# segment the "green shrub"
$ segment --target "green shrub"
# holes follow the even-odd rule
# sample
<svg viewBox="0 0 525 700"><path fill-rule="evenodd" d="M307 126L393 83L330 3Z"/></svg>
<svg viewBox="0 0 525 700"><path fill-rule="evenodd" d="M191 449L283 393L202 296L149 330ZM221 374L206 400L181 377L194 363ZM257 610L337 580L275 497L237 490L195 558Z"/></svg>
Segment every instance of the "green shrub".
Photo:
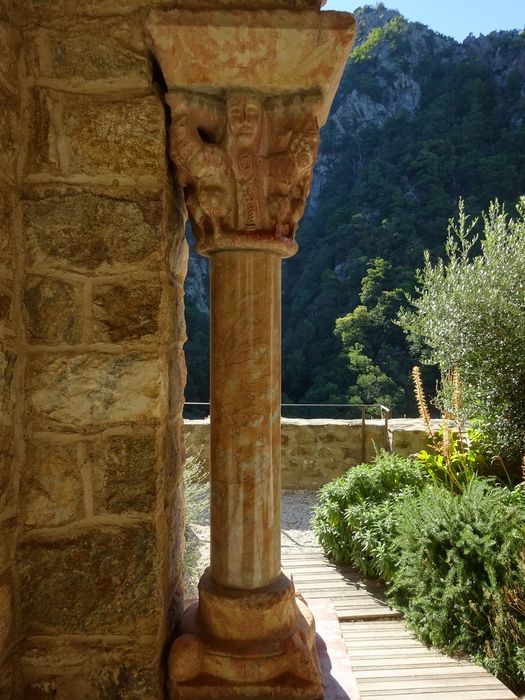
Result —
<svg viewBox="0 0 525 700"><path fill-rule="evenodd" d="M525 579L524 545L525 525L525 492L520 488L512 491L475 476L457 496L441 486L433 485L411 498L406 498L398 506L394 514L397 532L392 541L392 552L397 561L389 589L389 595L395 605L404 612L408 622L425 641L452 653L459 652L471 655L506 682L515 686L525 681Z"/></svg>
<svg viewBox="0 0 525 700"><path fill-rule="evenodd" d="M388 578L391 574L393 563L389 544L396 527L391 514L396 501L408 492L414 492L423 488L429 478L413 460L382 452L377 455L372 464L363 464L350 469L346 474L322 487L312 520L313 528L320 543L327 553L337 561L353 561L364 575L374 574Z"/></svg>

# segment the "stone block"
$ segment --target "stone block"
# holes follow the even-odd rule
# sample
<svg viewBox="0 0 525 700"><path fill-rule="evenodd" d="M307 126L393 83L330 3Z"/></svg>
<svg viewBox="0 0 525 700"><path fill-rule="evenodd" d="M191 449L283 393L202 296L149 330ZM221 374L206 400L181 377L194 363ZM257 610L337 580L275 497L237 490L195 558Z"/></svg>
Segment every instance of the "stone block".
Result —
<svg viewBox="0 0 525 700"><path fill-rule="evenodd" d="M185 301L184 287L176 282L174 286L170 285L164 288L165 298L164 309L162 315L163 323L160 324L162 342L178 342L185 343L187 340L187 330L185 316Z"/></svg>
<svg viewBox="0 0 525 700"><path fill-rule="evenodd" d="M13 478L14 456L14 439L12 426L0 426L0 512L5 507L11 504L13 500Z"/></svg>
<svg viewBox="0 0 525 700"><path fill-rule="evenodd" d="M392 451L401 456L405 457L415 454L424 449L428 449L429 438L424 425L420 419L396 419L390 423L390 436ZM432 426L435 430L439 424L439 420L432 420Z"/></svg>
<svg viewBox="0 0 525 700"><path fill-rule="evenodd" d="M184 388L187 382L187 370L184 349L175 347L169 354L169 380L170 394L163 397L169 409L172 417L182 416L182 412L184 407Z"/></svg>
<svg viewBox="0 0 525 700"><path fill-rule="evenodd" d="M153 527L144 523L119 527L107 527L77 532L53 539L39 537L29 538L19 541L17 552L22 598L22 618L27 634L75 634L156 635L164 622L161 596L164 583L161 579L163 567Z"/></svg>
<svg viewBox="0 0 525 700"><path fill-rule="evenodd" d="M68 0L27 0L23 20L30 24L38 24L42 22L72 20L79 17L102 17L110 15L125 15L130 14L141 8L147 8L170 9L174 7L218 9L222 7L229 8L270 9L316 9L324 4L324 0L85 0L81 3L75 3Z"/></svg>
<svg viewBox="0 0 525 700"><path fill-rule="evenodd" d="M9 328L12 326L12 297L13 291L12 286L12 282L5 281L0 279L0 327Z"/></svg>
<svg viewBox="0 0 525 700"><path fill-rule="evenodd" d="M44 680L36 680L27 683L24 690L24 700L122 700L162 700L164 695L160 673L155 669L148 669L136 668L122 664L99 668L92 668L80 667L77 674L72 677L67 673L60 675L59 671Z"/></svg>
<svg viewBox="0 0 525 700"><path fill-rule="evenodd" d="M14 191L4 183L0 181L0 230L2 234L0 237L0 266L8 270L12 271L14 266L14 247L13 224Z"/></svg>
<svg viewBox="0 0 525 700"><path fill-rule="evenodd" d="M32 124L30 146L28 156L26 160L26 172L42 172L54 176L60 176L61 174L58 146L59 136L57 129L57 123L52 121L50 114L53 108L53 103L47 91L42 90L34 90L31 94L31 100L30 105Z"/></svg>
<svg viewBox="0 0 525 700"><path fill-rule="evenodd" d="M37 81L41 78L62 81L68 86L83 89L84 92L93 91L99 87L106 91L122 88L148 90L151 86L151 68L142 36L142 29L139 22L133 22L126 18L110 19L99 19L89 22L79 22L69 27L67 32L49 30L40 32L37 40L28 51L28 71Z"/></svg>
<svg viewBox="0 0 525 700"><path fill-rule="evenodd" d="M3 348L0 348L0 416L5 415L11 418L14 402L14 398L12 389L13 385L13 378L17 354L12 350L4 346Z"/></svg>
<svg viewBox="0 0 525 700"><path fill-rule="evenodd" d="M26 647L21 659L25 683L25 700L117 700L160 700L164 697L162 676L159 672L161 651L158 644L139 641L117 643L99 638L90 642L77 639L55 638L36 639Z"/></svg>
<svg viewBox="0 0 525 700"><path fill-rule="evenodd" d="M329 446L325 445L321 445L318 447L317 454L320 459L328 462L333 461L335 464L343 462L351 450L351 445L340 444L333 444Z"/></svg>
<svg viewBox="0 0 525 700"><path fill-rule="evenodd" d="M50 345L66 343L75 344L81 342L82 328L82 318L81 287L57 279L35 276L29 276L23 298L25 315L27 338L30 343Z"/></svg>
<svg viewBox="0 0 525 700"><path fill-rule="evenodd" d="M0 566L3 570L9 563L13 561L16 530L17 524L14 520L4 521L0 526Z"/></svg>
<svg viewBox="0 0 525 700"><path fill-rule="evenodd" d="M18 85L18 57L20 42L19 32L14 28L12 24L5 21L0 21L0 73L8 84L14 87Z"/></svg>
<svg viewBox="0 0 525 700"><path fill-rule="evenodd" d="M165 114L163 104L157 96L124 102L99 102L82 99L69 102L66 107L63 128L69 142L72 172L96 175L106 172L132 176L147 174L157 177L164 177L166 158Z"/></svg>
<svg viewBox="0 0 525 700"><path fill-rule="evenodd" d="M293 426L291 425L287 426L288 433L290 438L290 442L294 441L296 445L315 444L315 436L312 429L308 426L306 421L302 422L306 424L302 424L299 426Z"/></svg>
<svg viewBox="0 0 525 700"><path fill-rule="evenodd" d="M119 354L87 354L59 357L51 355L32 358L28 386L28 399L35 427L54 430L98 428L138 421L142 423L156 421L161 415L159 395L161 388L161 372L158 358L144 353L131 352Z"/></svg>
<svg viewBox="0 0 525 700"><path fill-rule="evenodd" d="M93 291L93 300L94 342L104 342L119 343L136 340L149 341L156 340L159 323L159 315L161 299L161 285L157 282L132 282L125 284L96 286Z"/></svg>
<svg viewBox="0 0 525 700"><path fill-rule="evenodd" d="M16 0L0 0L0 18L10 24L18 24L20 17L18 11L20 7Z"/></svg>
<svg viewBox="0 0 525 700"><path fill-rule="evenodd" d="M13 688L14 682L12 664L11 660L6 660L0 669L0 697L3 700L10 700L15 697Z"/></svg>
<svg viewBox="0 0 525 700"><path fill-rule="evenodd" d="M14 599L10 574L4 574L0 579L0 653L8 647L13 640L14 629L15 625L14 612Z"/></svg>
<svg viewBox="0 0 525 700"><path fill-rule="evenodd" d="M155 201L125 201L84 193L68 193L24 202L24 225L26 230L28 263L33 266L44 264L60 269L106 271L116 266L130 268L159 269L161 244L159 229L162 218L162 203Z"/></svg>
<svg viewBox="0 0 525 700"><path fill-rule="evenodd" d="M82 3L72 2L68 0L27 0L23 20L27 26L38 25L46 21L47 23L54 22L60 25L65 21L72 22L84 17L92 17L123 16L128 15L145 6L150 7L168 6L169 0L150 1L146 0L86 0Z"/></svg>
<svg viewBox="0 0 525 700"><path fill-rule="evenodd" d="M87 461L91 469L95 513L154 512L156 503L157 463L157 453L155 437L114 436L108 439L87 444Z"/></svg>
<svg viewBox="0 0 525 700"><path fill-rule="evenodd" d="M318 9L325 4L325 0L176 0L170 4L172 7L193 8L200 9L204 8L209 9L227 8L252 9Z"/></svg>
<svg viewBox="0 0 525 700"><path fill-rule="evenodd" d="M133 177L148 175L159 187L166 176L165 116L162 101L156 97L138 98L124 102L99 100L82 96L57 96L48 92L36 90L34 114L35 124L33 131L34 136L27 165L29 174L43 172L64 176L86 175L99 177L119 175Z"/></svg>
<svg viewBox="0 0 525 700"><path fill-rule="evenodd" d="M317 452L315 444L313 441L311 445L304 445L300 444L296 446L292 453L294 455L298 457L305 458L313 459L317 456Z"/></svg>
<svg viewBox="0 0 525 700"><path fill-rule="evenodd" d="M33 443L29 444L26 461L21 480L21 500L22 520L27 526L44 527L63 525L82 518L84 514L82 486L79 467L77 463L77 446L71 444Z"/></svg>
<svg viewBox="0 0 525 700"><path fill-rule="evenodd" d="M18 98L5 88L0 85L0 142L3 146L0 150L0 172L12 180L14 179L18 150L18 126L20 120Z"/></svg>

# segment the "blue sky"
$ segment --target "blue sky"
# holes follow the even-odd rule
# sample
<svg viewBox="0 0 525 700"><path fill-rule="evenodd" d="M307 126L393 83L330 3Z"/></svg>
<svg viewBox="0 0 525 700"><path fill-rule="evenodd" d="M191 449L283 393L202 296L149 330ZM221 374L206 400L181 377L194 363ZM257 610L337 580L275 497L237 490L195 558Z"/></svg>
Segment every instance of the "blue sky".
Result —
<svg viewBox="0 0 525 700"><path fill-rule="evenodd" d="M493 30L512 29L523 29L525 25L525 0L383 0L386 7L399 10L407 19L424 23L440 33L452 36L461 42L471 31L474 35L487 34ZM350 11L354 10L360 4L355 0L328 0L324 9ZM375 0L370 0L361 4L375 4Z"/></svg>

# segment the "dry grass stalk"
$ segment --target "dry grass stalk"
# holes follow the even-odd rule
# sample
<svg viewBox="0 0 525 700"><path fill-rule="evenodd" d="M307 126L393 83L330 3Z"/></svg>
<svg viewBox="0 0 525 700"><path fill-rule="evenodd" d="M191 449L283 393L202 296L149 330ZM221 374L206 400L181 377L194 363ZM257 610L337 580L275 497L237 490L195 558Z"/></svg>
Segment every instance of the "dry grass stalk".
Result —
<svg viewBox="0 0 525 700"><path fill-rule="evenodd" d="M414 384L416 401L418 406L419 413L425 427L427 433L431 438L433 435L430 420L430 416L422 382L421 371L419 367L415 366L412 371L412 376Z"/></svg>
<svg viewBox="0 0 525 700"><path fill-rule="evenodd" d="M453 405L456 416L459 416L461 409L461 387L459 370L455 367L452 371L453 400Z"/></svg>
<svg viewBox="0 0 525 700"><path fill-rule="evenodd" d="M452 436L451 434L450 423L453 419L453 415L448 412L445 412L443 418L443 428L442 439L441 452L448 465L450 463L451 451L451 440Z"/></svg>

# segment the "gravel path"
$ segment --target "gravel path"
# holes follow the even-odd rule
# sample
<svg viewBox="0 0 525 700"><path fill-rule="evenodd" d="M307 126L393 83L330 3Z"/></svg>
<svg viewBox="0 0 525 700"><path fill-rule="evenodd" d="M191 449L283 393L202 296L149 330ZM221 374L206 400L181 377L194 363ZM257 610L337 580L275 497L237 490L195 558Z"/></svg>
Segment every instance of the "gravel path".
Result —
<svg viewBox="0 0 525 700"><path fill-rule="evenodd" d="M281 545L283 553L314 548L319 546L310 525L310 520L316 500L317 492L306 490L283 490L281 496ZM207 511L199 517L197 521L190 524L190 531L199 544L199 558L196 570L201 574L209 564L210 546L209 511ZM197 597L196 584L195 580L186 581L186 589L185 594L187 598Z"/></svg>

